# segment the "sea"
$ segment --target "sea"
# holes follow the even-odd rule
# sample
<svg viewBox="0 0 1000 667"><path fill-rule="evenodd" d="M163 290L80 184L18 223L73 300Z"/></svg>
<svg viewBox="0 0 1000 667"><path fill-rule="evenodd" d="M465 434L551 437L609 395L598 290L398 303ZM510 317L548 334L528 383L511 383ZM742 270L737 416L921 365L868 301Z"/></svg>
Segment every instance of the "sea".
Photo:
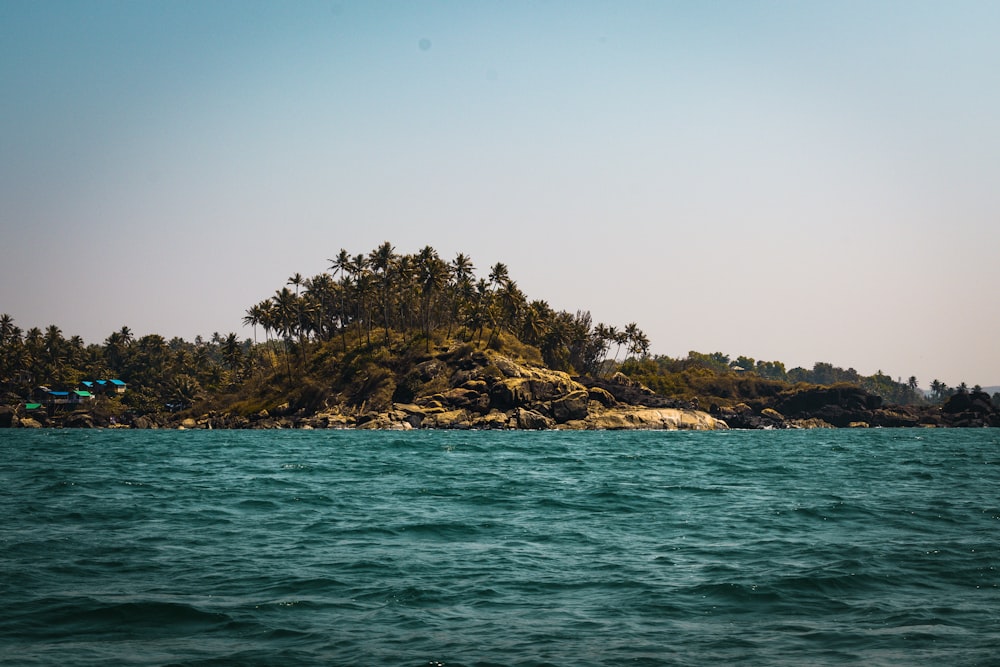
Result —
<svg viewBox="0 0 1000 667"><path fill-rule="evenodd" d="M364 666L863 665L1000 665L1000 429L855 429L847 430L693 432L228 431L0 430L0 665Z"/></svg>

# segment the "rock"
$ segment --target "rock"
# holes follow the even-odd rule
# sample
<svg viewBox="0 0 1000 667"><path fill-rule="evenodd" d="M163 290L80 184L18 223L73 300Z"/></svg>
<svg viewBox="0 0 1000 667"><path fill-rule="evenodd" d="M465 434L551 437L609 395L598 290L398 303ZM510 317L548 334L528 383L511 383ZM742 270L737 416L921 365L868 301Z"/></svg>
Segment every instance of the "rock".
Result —
<svg viewBox="0 0 1000 667"><path fill-rule="evenodd" d="M594 387L588 387L587 391L590 399L599 403L604 407L609 408L615 406L617 402L614 396L606 390L600 387L592 386Z"/></svg>
<svg viewBox="0 0 1000 667"><path fill-rule="evenodd" d="M587 377L579 379L589 390L600 389L612 396L616 403L628 405L661 408L688 407L681 405L679 401L656 395L652 390L620 373L616 373L611 379Z"/></svg>
<svg viewBox="0 0 1000 667"><path fill-rule="evenodd" d="M371 419L366 420L358 426L359 429L370 430L409 430L413 428L411 424L401 418L405 417L405 413L399 412L392 413L380 414Z"/></svg>
<svg viewBox="0 0 1000 667"><path fill-rule="evenodd" d="M473 380L469 380L461 383L460 388L474 391L481 394L489 392L489 385L483 380L475 379Z"/></svg>
<svg viewBox="0 0 1000 667"><path fill-rule="evenodd" d="M522 367L507 357L497 353L488 354L487 357L489 364L495 367L507 378L517 378L522 377Z"/></svg>
<svg viewBox="0 0 1000 667"><path fill-rule="evenodd" d="M557 423L563 423L572 420L582 420L588 415L588 405L590 398L589 392L583 388L572 392L552 401L551 408L552 415Z"/></svg>
<svg viewBox="0 0 1000 667"><path fill-rule="evenodd" d="M907 407L897 407L892 409L884 408L873 411L871 420L869 426L894 427L913 427L919 425L920 421L919 415L915 413L911 413Z"/></svg>
<svg viewBox="0 0 1000 667"><path fill-rule="evenodd" d="M861 421L855 421L849 423L848 428L870 428L870 426L867 422Z"/></svg>
<svg viewBox="0 0 1000 667"><path fill-rule="evenodd" d="M459 388L453 388L440 395L442 403L456 408L473 409L481 410L488 408L490 401L489 396L485 396L479 392L471 389Z"/></svg>
<svg viewBox="0 0 1000 667"><path fill-rule="evenodd" d="M491 402L491 407L502 410L508 410L520 407L530 402L533 398L530 382L525 378L518 377L516 378L507 378L494 384L490 392Z"/></svg>
<svg viewBox="0 0 1000 667"><path fill-rule="evenodd" d="M188 417L182 420L180 427L184 429L193 429L198 428L198 422L193 418Z"/></svg>
<svg viewBox="0 0 1000 667"><path fill-rule="evenodd" d="M69 415L68 415L64 422L64 426L68 428L94 428L93 416L88 413L80 412L75 412Z"/></svg>
<svg viewBox="0 0 1000 667"><path fill-rule="evenodd" d="M625 419L625 413L618 410L614 410L591 416L585 422L587 430L624 430L633 428L633 424Z"/></svg>
<svg viewBox="0 0 1000 667"><path fill-rule="evenodd" d="M471 423L471 427L475 429L482 429L499 430L508 429L510 426L511 417L505 413L498 410L492 410L487 414L474 417Z"/></svg>
<svg viewBox="0 0 1000 667"><path fill-rule="evenodd" d="M765 417L772 420L779 422L783 422L785 418L782 414L772 408L764 408L761 412L761 416Z"/></svg>
<svg viewBox="0 0 1000 667"><path fill-rule="evenodd" d="M132 424L132 428L145 430L152 429L158 429L159 427L153 420L146 416L140 416L135 418Z"/></svg>
<svg viewBox="0 0 1000 667"><path fill-rule="evenodd" d="M327 419L326 428L333 429L340 429L353 427L356 423L355 419L352 417L340 414L329 415Z"/></svg>
<svg viewBox="0 0 1000 667"><path fill-rule="evenodd" d="M14 420L17 420L15 408L5 405L0 406L0 428L9 428L17 426Z"/></svg>
<svg viewBox="0 0 1000 667"><path fill-rule="evenodd" d="M653 408L629 407L615 409L591 416L586 421L589 428L613 430L629 429L646 430L727 430L728 424L702 411L686 410L675 408Z"/></svg>
<svg viewBox="0 0 1000 667"><path fill-rule="evenodd" d="M967 412L974 413L979 416L991 414L995 409L992 404L990 396L986 393L981 391L965 392L960 392L948 398L941 408L942 413L949 415L956 415ZM976 418L970 416L963 419L967 420Z"/></svg>
<svg viewBox="0 0 1000 667"><path fill-rule="evenodd" d="M544 430L553 428L554 424L551 419L533 410L527 409L522 407L515 411L514 418L518 428L528 430Z"/></svg>
<svg viewBox="0 0 1000 667"><path fill-rule="evenodd" d="M467 429L471 428L470 416L467 410L460 409L442 412L425 416L420 425L421 428L454 429Z"/></svg>
<svg viewBox="0 0 1000 667"><path fill-rule="evenodd" d="M774 407L787 417L798 419L817 418L838 427L845 427L855 421L863 421L871 423L874 419L873 411L882 407L882 400L879 396L873 395L854 385L836 385L829 387L813 387L788 393L781 396Z"/></svg>
<svg viewBox="0 0 1000 667"><path fill-rule="evenodd" d="M787 423L791 429L817 429L819 428L832 429L836 427L820 419L811 418L809 419L799 419L789 420Z"/></svg>
<svg viewBox="0 0 1000 667"><path fill-rule="evenodd" d="M42 424L34 418L30 417L25 417L20 419L20 428L42 428Z"/></svg>

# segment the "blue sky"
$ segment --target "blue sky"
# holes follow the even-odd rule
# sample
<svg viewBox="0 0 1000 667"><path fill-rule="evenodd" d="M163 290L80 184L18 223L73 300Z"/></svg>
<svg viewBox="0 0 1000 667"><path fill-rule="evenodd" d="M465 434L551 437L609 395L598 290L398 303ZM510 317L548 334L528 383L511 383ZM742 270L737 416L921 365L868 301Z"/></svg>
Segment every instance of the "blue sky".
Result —
<svg viewBox="0 0 1000 667"><path fill-rule="evenodd" d="M1000 2L194 2L0 2L0 307L23 328L53 324L96 343L125 324L137 332L186 337L231 331L250 336L240 323L246 308L274 293L295 272L314 276L341 247L356 255L389 240L403 253L432 244L444 257L469 253L481 275L503 260L527 295L568 311L583 308L608 325L638 321L659 354L720 351L810 367L815 361L952 384L1000 384L1000 261L1000 39Z"/></svg>

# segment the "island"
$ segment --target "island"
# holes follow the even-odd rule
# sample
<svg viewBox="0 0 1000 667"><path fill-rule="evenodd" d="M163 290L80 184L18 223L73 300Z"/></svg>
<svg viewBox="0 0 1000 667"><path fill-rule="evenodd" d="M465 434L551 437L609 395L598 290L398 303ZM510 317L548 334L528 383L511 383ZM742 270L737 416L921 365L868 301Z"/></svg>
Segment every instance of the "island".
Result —
<svg viewBox="0 0 1000 667"><path fill-rule="evenodd" d="M916 378L898 383L880 372L868 377L820 361L811 369L786 369L782 362L691 351L682 359L650 354L650 340L634 321L620 326L593 323L589 310L556 311L545 300L527 298L499 261L479 278L470 257L461 253L447 262L430 245L412 254L400 254L389 241L367 253L353 255L342 249L325 272L307 279L296 273L271 296L248 308L242 324L252 330L252 337L216 334L191 341L151 334L136 338L127 326L112 332L102 344L86 344L77 336L66 338L57 325L21 330L9 314L0 315L0 427L212 428L507 429L763 429L861 427L1000 427L1000 392L991 396L980 387L949 387L935 379L929 395L919 391Z"/></svg>

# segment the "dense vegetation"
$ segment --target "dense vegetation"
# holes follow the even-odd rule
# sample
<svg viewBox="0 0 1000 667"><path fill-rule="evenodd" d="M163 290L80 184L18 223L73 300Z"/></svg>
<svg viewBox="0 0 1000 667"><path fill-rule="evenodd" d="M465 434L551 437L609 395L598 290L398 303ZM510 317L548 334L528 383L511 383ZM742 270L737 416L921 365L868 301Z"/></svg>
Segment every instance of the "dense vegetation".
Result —
<svg viewBox="0 0 1000 667"><path fill-rule="evenodd" d="M297 273L272 295L247 309L243 323L253 331L252 339L232 333L187 341L152 334L136 338L127 326L111 333L102 344L87 344L78 336L66 337L57 325L23 331L8 314L0 315L0 402L16 403L41 384L53 388L75 388L82 379L121 378L130 390L120 399L120 408L138 414L199 408L254 410L289 401L303 405L329 399L333 393L348 401L373 401L378 404L407 399L410 366L433 348L449 342L512 351L524 359L574 374L602 377L620 371L667 397L725 405L776 394L798 383L825 385L849 382L896 404L942 401L957 391L935 380L930 398L918 390L916 377L899 383L880 372L867 377L820 362L811 369L786 369L783 362L692 352L682 359L649 355L650 341L635 322L619 327L593 323L589 312L556 311L545 300L530 300L518 287L503 263L494 264L483 279L464 253L447 262L429 245L415 254L399 254L389 242L366 254L351 255L344 249L330 261L329 271L306 279Z"/></svg>

